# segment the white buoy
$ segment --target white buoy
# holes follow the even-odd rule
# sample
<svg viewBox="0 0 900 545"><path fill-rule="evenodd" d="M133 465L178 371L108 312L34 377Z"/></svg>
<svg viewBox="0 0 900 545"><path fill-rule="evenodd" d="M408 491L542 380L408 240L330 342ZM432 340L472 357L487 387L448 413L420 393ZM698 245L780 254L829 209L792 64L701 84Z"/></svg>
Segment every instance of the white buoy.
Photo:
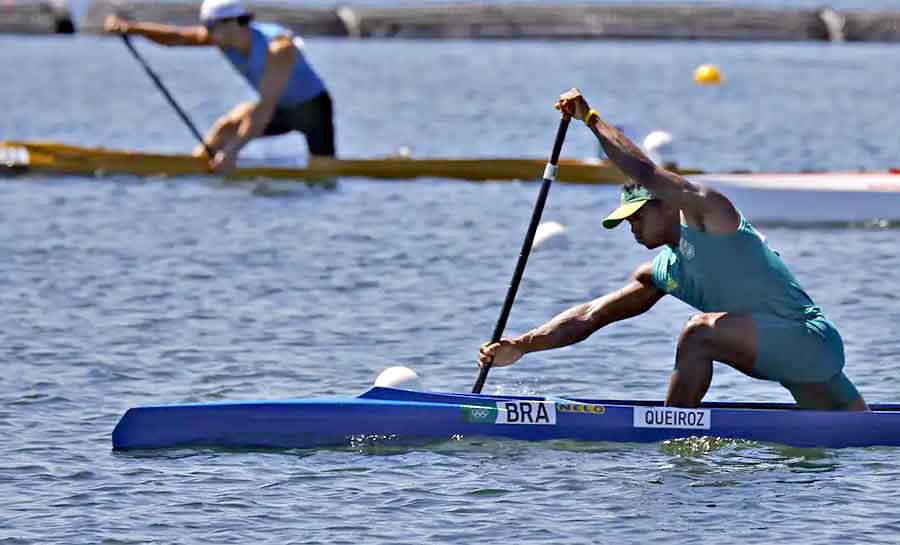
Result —
<svg viewBox="0 0 900 545"><path fill-rule="evenodd" d="M650 133L643 139L643 147L649 158L657 164L674 163L674 153L673 138L669 132L658 130Z"/></svg>
<svg viewBox="0 0 900 545"><path fill-rule="evenodd" d="M567 230L563 225L555 221L548 221L540 224L537 228L532 246L532 250L544 246L550 242L551 240L558 244L566 241L565 235Z"/></svg>
<svg viewBox="0 0 900 545"><path fill-rule="evenodd" d="M420 378L412 369L402 366L394 366L386 369L379 374L375 381L374 386L378 387L395 388L410 390L423 390Z"/></svg>

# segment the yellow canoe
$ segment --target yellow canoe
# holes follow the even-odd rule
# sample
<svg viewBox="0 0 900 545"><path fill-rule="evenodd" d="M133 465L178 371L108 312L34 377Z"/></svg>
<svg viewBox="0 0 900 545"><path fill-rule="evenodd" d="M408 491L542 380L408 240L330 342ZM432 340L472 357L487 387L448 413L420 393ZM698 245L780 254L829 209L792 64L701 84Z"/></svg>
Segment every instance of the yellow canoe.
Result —
<svg viewBox="0 0 900 545"><path fill-rule="evenodd" d="M381 179L408 180L424 177L475 181L534 180L541 178L546 161L539 159L517 158L429 158L421 159L398 157L363 159L341 159L312 157L305 168L257 166L240 166L231 178L244 180L265 179L312 181L328 178L360 177ZM29 141L0 141L0 167L9 172L27 172L90 176L108 174L127 174L141 176L193 176L209 174L205 160L187 155L149 153L77 146L49 142ZM621 172L607 162L560 159L558 181L583 184L620 184L625 179ZM688 174L701 172L696 170L679 170Z"/></svg>

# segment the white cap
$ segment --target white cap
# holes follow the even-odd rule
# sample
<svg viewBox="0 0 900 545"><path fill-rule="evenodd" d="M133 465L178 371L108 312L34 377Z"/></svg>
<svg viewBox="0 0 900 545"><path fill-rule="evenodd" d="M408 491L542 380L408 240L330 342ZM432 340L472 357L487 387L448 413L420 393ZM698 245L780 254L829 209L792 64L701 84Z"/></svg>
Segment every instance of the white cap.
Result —
<svg viewBox="0 0 900 545"><path fill-rule="evenodd" d="M224 19L240 17L250 14L243 6L240 0L204 0L200 9L200 20L205 23Z"/></svg>

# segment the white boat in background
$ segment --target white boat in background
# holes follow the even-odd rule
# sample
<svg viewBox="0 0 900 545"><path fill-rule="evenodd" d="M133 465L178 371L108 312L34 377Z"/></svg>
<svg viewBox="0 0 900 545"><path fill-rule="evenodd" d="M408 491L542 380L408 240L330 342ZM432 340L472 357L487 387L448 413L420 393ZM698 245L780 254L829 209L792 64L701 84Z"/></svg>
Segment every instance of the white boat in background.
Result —
<svg viewBox="0 0 900 545"><path fill-rule="evenodd" d="M725 193L745 216L756 222L817 223L848 222L889 222L900 221L900 170L885 171L784 173L738 173L704 174L687 176L692 180L715 188Z"/></svg>

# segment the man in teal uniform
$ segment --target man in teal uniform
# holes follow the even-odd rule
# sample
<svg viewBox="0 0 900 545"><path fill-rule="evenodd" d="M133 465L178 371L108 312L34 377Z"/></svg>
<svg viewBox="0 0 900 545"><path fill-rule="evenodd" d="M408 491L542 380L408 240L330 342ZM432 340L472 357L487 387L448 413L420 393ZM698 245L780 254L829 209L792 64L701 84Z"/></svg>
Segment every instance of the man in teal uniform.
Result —
<svg viewBox="0 0 900 545"><path fill-rule="evenodd" d="M204 0L200 13L201 26L177 27L146 22L133 22L111 15L105 22L105 31L112 33L140 35L161 44L171 46L218 46L226 58L260 95L258 100L238 105L216 122L205 138L206 144L215 155L210 160L211 169L224 174L234 169L238 153L251 139L299 131L305 135L310 155L335 156L332 102L323 82L308 63L302 51L303 41L279 25L253 22L253 17L238 0ZM193 153L198 156L206 155L205 147L199 145Z"/></svg>
<svg viewBox="0 0 900 545"><path fill-rule="evenodd" d="M518 337L481 345L479 365L507 366L527 353L570 345L581 341L608 324L644 313L668 293L701 311L685 324L680 336L666 400L668 406L697 407L710 386L714 361L722 362L751 377L779 382L789 390L801 408L846 410L868 410L866 403L844 373L844 348L839 332L800 286L780 257L722 193L693 183L652 163L635 145L593 111L576 88L562 95L556 107L566 114L584 121L598 138L609 159L632 180L622 189L621 205L602 222L609 229L627 220L637 242L651 249L665 246L655 259L638 267L629 282L619 291L566 310L548 322Z"/></svg>

